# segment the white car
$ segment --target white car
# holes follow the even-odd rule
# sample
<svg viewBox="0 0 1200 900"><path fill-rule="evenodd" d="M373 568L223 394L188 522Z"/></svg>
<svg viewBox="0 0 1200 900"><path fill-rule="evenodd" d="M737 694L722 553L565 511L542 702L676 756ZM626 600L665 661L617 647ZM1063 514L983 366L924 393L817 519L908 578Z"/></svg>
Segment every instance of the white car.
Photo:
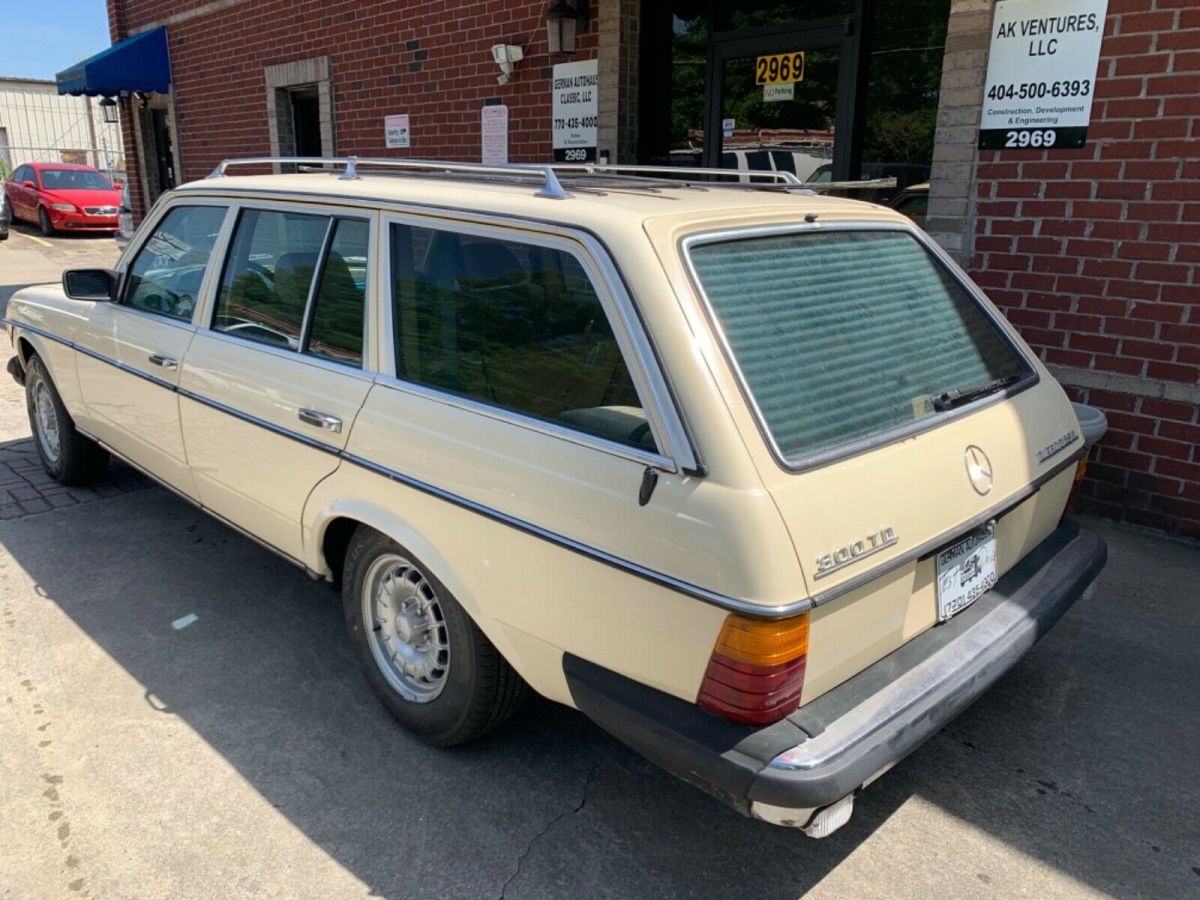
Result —
<svg viewBox="0 0 1200 900"><path fill-rule="evenodd" d="M215 177L174 190L157 203L115 269L67 271L62 284L20 290L6 312L39 453L48 473L66 484L98 479L113 453L318 578L340 585L347 629L369 682L397 720L433 745L461 744L503 723L529 688L579 710L660 765L748 815L824 836L848 819L858 791L937 731L1002 675L1089 586L1105 562L1104 543L1062 516L1085 453L1079 425L1061 388L966 275L905 217L877 206L813 195L791 173L708 172L692 183L627 169L337 160L336 171Z"/></svg>

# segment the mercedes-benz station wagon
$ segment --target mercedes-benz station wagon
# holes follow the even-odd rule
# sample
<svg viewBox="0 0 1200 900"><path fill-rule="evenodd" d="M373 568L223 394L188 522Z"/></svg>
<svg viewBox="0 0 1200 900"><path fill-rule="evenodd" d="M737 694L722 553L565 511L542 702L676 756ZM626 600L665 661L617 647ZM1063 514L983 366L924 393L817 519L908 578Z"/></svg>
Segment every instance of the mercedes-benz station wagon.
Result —
<svg viewBox="0 0 1200 900"><path fill-rule="evenodd" d="M1062 516L1085 453L1079 425L1060 386L971 280L907 218L875 205L813 193L784 173L665 173L612 167L489 166L352 159L240 161L162 197L112 270L68 270L61 285L20 290L6 312L38 451L48 473L67 485L101 479L112 454L341 591L348 633L369 683L400 724L438 747L466 742L504 723L529 689L575 708L657 764L745 814L821 837L847 821L858 792L951 720L1007 671L1092 583L1106 560L1104 543Z"/></svg>

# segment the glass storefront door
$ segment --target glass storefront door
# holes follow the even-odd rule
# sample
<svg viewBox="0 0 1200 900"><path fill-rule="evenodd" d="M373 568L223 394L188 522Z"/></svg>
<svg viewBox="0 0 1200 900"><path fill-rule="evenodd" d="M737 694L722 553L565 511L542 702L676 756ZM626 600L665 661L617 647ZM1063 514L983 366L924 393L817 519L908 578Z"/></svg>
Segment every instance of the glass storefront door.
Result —
<svg viewBox="0 0 1200 900"><path fill-rule="evenodd" d="M828 180L850 176L854 103L855 45L852 26L843 20L810 23L807 27L770 28L714 35L709 45L707 98L702 161L706 166L791 172L803 180Z"/></svg>

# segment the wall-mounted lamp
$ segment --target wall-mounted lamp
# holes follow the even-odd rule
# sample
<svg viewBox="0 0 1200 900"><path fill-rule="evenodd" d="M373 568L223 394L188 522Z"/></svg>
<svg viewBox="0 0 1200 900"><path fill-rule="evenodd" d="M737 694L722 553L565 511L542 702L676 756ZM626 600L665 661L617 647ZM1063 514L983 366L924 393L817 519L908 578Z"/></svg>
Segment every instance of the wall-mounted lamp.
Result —
<svg viewBox="0 0 1200 900"><path fill-rule="evenodd" d="M576 53L576 32L586 31L589 24L588 5L586 0L575 0L574 5L566 0L555 0L546 12L545 18L549 51L550 55L568 55Z"/></svg>
<svg viewBox="0 0 1200 900"><path fill-rule="evenodd" d="M118 124L118 108L117 101L111 97L105 97L98 103L102 113L103 122L106 124Z"/></svg>
<svg viewBox="0 0 1200 900"><path fill-rule="evenodd" d="M523 59L523 50L520 46L501 44L496 44L491 47L494 62L501 68L501 75L496 79L500 85L507 84L513 73L515 64Z"/></svg>

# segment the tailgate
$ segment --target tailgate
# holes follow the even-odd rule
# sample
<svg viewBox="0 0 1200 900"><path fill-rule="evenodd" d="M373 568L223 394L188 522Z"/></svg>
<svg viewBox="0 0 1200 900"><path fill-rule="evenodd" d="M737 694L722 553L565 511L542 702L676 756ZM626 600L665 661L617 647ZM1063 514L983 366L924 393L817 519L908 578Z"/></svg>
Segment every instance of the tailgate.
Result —
<svg viewBox="0 0 1200 900"><path fill-rule="evenodd" d="M908 226L886 221L842 222L709 231L683 238L683 253L740 395L726 397L732 407L744 402L752 433L743 436L794 544L815 608L812 612L803 700L812 700L976 599L1057 525L1073 482L1072 458L1083 448L1075 417L1061 389L982 294L925 236Z"/></svg>

